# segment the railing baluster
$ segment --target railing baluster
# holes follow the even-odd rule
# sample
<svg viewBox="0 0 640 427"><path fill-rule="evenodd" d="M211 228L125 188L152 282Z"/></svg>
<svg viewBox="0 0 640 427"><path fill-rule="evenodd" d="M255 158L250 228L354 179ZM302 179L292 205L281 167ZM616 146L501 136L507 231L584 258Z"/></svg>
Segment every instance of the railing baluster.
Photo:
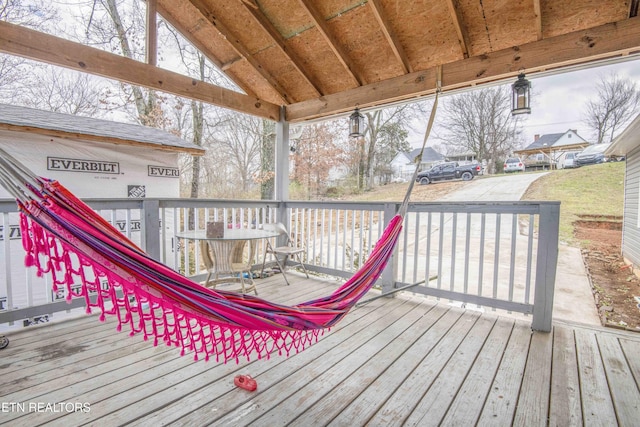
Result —
<svg viewBox="0 0 640 427"><path fill-rule="evenodd" d="M499 269L500 261L499 263L500 247L500 235L501 215L500 213L496 214L494 237L494 265L493 286L492 295L494 299L497 298L498 285Z"/></svg>
<svg viewBox="0 0 640 427"><path fill-rule="evenodd" d="M457 228L457 211L453 215L452 222L451 245L451 258L450 256L451 261L450 278L450 290L453 291L454 289L455 277L456 255L456 250Z"/></svg>
<svg viewBox="0 0 640 427"><path fill-rule="evenodd" d="M509 268L509 291L508 300L513 301L515 282L514 284L515 274L516 249L517 227L517 214L513 213L512 216L511 243L510 261Z"/></svg>
<svg viewBox="0 0 640 427"><path fill-rule="evenodd" d="M466 213L466 222L465 245L464 270L464 282L463 291L466 295L468 293L469 277L469 263L470 253L471 223L472 213Z"/></svg>
<svg viewBox="0 0 640 427"><path fill-rule="evenodd" d="M531 285L532 267L533 252L534 222L534 215L531 214L529 217L529 221L527 241L527 254L526 273L525 296L524 300L525 304L529 304L530 302Z"/></svg>

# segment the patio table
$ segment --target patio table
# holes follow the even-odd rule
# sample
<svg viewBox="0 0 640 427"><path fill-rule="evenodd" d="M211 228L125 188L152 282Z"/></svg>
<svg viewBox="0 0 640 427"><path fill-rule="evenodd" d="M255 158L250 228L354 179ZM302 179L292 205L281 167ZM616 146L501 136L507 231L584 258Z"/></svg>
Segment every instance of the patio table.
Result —
<svg viewBox="0 0 640 427"><path fill-rule="evenodd" d="M213 237L207 234L206 230L201 230L176 233L177 238L199 242L205 242L211 250L213 254L213 264L210 271L214 276L213 280L209 280L210 274L207 278L204 285L208 287L223 283L229 283L236 282L245 283L240 271L240 274L233 266L244 262L243 257L245 247L248 242L250 246L249 255L249 262L254 258L257 241L279 236L277 232L269 230L257 229L229 228L224 228L222 235ZM255 290L255 284L250 276L249 278L250 286L243 290L247 291ZM203 260L206 266L209 262L204 258L206 254L202 253Z"/></svg>

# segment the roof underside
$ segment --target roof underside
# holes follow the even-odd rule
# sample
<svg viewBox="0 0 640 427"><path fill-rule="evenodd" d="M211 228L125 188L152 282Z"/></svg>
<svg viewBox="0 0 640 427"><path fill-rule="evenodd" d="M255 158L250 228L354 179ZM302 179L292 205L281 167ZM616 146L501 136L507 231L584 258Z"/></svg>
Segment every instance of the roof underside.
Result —
<svg viewBox="0 0 640 427"><path fill-rule="evenodd" d="M278 120L284 105L285 120L296 122L344 113L358 106L368 108L435 93L439 69L442 75L441 88L446 91L512 78L522 70L528 74L606 59L637 54L640 50L640 21L636 17L638 0L437 0L431 1L355 0L155 0L159 15L175 27L246 93L240 94L178 76L146 64L131 65L125 58L95 54L91 48L78 49L47 35L42 41L26 30L0 25L0 50L193 98L247 113ZM55 42L68 55L64 57L47 52Z"/></svg>

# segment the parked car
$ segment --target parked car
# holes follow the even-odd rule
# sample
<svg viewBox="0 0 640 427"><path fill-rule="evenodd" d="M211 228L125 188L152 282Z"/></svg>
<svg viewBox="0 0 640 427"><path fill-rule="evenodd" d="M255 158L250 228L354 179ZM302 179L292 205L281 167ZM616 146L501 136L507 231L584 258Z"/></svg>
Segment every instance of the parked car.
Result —
<svg viewBox="0 0 640 427"><path fill-rule="evenodd" d="M565 156L561 166L563 169L566 168L573 168L578 167L576 160L576 158L579 153L577 152L570 152L566 154L565 155Z"/></svg>
<svg viewBox="0 0 640 427"><path fill-rule="evenodd" d="M428 184L435 181L459 179L466 181L472 180L482 169L481 165L477 164L460 165L458 162L446 162L444 163L440 163L425 171L420 172L417 176L416 181L421 184Z"/></svg>
<svg viewBox="0 0 640 427"><path fill-rule="evenodd" d="M516 157L510 157L505 160L503 167L503 169L505 173L510 172L524 172L525 170L525 165L521 159Z"/></svg>
<svg viewBox="0 0 640 427"><path fill-rule="evenodd" d="M577 155L575 161L577 166L583 166L585 165L602 163L606 161L606 159L604 155L604 151L610 146L610 143L602 143L598 144L590 145Z"/></svg>

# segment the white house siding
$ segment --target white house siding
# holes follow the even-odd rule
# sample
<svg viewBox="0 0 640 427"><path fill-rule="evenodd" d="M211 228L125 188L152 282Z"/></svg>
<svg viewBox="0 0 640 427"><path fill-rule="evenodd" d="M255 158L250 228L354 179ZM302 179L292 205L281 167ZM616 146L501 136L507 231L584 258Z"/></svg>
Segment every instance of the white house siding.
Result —
<svg viewBox="0 0 640 427"><path fill-rule="evenodd" d="M640 146L632 151L627 156L625 174L624 212L623 217L623 232L622 251L624 256L637 268L640 264L640 220L639 216L640 206Z"/></svg>

